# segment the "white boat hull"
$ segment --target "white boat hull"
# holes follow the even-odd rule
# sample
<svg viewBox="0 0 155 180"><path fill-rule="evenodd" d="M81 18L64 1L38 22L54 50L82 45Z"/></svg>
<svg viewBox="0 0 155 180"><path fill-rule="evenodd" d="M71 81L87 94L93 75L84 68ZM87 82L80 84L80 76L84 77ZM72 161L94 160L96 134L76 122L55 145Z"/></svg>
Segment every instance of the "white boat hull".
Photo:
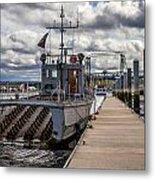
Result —
<svg viewBox="0 0 155 180"><path fill-rule="evenodd" d="M85 101L87 102L79 103L73 103L69 105L64 105L63 107L51 108L52 114L52 119L53 125L52 130L53 128L52 138L59 142L63 140L65 140L69 138L77 133L85 127L87 123L88 119L88 118L90 115L90 110L92 103L92 101Z"/></svg>

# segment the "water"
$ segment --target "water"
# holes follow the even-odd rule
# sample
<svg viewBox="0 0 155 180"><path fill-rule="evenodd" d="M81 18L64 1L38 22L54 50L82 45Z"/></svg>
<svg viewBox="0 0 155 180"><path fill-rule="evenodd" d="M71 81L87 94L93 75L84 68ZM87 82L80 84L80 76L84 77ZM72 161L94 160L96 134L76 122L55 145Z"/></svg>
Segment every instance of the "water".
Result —
<svg viewBox="0 0 155 180"><path fill-rule="evenodd" d="M21 146L16 146L15 144L3 145L5 144L0 144L0 166L7 167L37 167L56 168L63 168L63 167L71 152L71 150L57 150L43 149L45 150L39 149L30 149L24 148Z"/></svg>
<svg viewBox="0 0 155 180"><path fill-rule="evenodd" d="M65 150L61 149L56 150L48 149L41 149L37 148L33 149L29 149L23 147L21 143L20 146L14 143L15 144L0 144L0 166L9 167L37 167L56 168L63 168L64 165L70 154L72 150L70 149ZM95 104L96 108L95 108L97 112L97 110L101 104L104 98L104 96L99 96L97 97L96 98L96 103L93 105L92 111L93 113L94 107Z"/></svg>

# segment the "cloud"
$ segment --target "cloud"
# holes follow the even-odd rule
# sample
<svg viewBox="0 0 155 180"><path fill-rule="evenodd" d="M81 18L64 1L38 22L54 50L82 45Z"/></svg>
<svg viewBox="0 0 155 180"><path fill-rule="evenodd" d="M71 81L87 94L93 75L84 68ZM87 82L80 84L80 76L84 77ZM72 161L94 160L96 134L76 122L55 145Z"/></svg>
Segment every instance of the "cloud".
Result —
<svg viewBox="0 0 155 180"><path fill-rule="evenodd" d="M97 11L101 12L95 15L97 16L94 17L92 22L89 22L85 24L82 25L88 27L86 28L97 29L101 29L105 30L118 28L121 26L133 27L138 28L144 28L145 24L144 11L144 4L141 0L136 7L132 4L130 4L122 5L121 2L112 2L105 5L102 3L98 3L96 8L96 12Z"/></svg>
<svg viewBox="0 0 155 180"><path fill-rule="evenodd" d="M69 46L74 45L75 49L74 52L85 52L103 50L123 50L127 52L126 55L129 66L132 66L132 59L137 58L142 59L142 54L144 47L144 1L134 2L129 1L122 3L118 1L107 3L102 2L94 3L87 2L69 3L64 3L65 15L65 25L68 25L70 20L72 20L72 24L76 26L77 16L77 9L79 9L80 23L80 28L77 30L65 32L65 45ZM40 55L42 51L37 46L37 44L43 35L47 32L46 27L52 24L55 19L58 26L59 20L61 3L27 3L19 4L3 4L1 7L1 50L2 72L2 77L18 78L29 79L40 79ZM109 67L119 67L119 57L108 57L98 56L92 63L93 70L101 70ZM60 31L51 31L51 35L47 39L46 49L49 51L50 46L53 54L59 54L60 38Z"/></svg>
<svg viewBox="0 0 155 180"><path fill-rule="evenodd" d="M26 54L32 54L36 53L36 45L38 38L39 40L37 33L36 33L32 31L26 30L21 30L23 31L18 31L10 34L6 36L1 35L2 37L0 38L2 38L1 42L2 48L2 52L8 50L13 50L14 52Z"/></svg>

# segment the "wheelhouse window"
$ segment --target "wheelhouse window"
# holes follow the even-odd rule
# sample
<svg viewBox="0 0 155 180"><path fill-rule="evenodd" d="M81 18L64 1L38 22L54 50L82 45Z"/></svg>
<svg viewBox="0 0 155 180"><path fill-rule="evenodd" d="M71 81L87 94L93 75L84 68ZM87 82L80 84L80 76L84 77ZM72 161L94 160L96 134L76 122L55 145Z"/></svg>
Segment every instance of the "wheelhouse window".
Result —
<svg viewBox="0 0 155 180"><path fill-rule="evenodd" d="M49 78L50 76L50 74L49 69L46 69L46 78Z"/></svg>
<svg viewBox="0 0 155 180"><path fill-rule="evenodd" d="M57 78L57 70L52 70L52 78Z"/></svg>

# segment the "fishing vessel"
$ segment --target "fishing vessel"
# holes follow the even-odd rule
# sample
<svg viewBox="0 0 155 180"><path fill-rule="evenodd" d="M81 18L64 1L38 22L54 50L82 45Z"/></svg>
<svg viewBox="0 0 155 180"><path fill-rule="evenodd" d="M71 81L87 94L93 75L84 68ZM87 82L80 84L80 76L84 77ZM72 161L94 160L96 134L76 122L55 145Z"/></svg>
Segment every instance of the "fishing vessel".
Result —
<svg viewBox="0 0 155 180"><path fill-rule="evenodd" d="M79 21L77 17L77 22L76 26L72 26L70 21L70 26L64 26L63 20L65 16L64 14L63 5L61 8L61 12L60 16L61 22L60 26L51 26L46 28L49 30L53 29L56 30L56 29L60 30L60 55L54 59L49 63L46 59L53 55L45 52L41 55L40 59L42 63L41 68L41 87L40 98L47 101L51 100L50 101L55 104L50 106L50 110L52 113L52 119L51 117L52 125L52 133L51 138L58 142L65 140L69 138L84 129L88 121L90 110L93 100L93 94L89 87L90 81L89 77L90 73L90 63L89 58L84 56L85 55L81 53L73 54L68 54L68 48L64 46L64 32L69 29L75 29L79 27ZM46 33L37 45L45 49L45 44L48 33ZM87 83L87 89L86 85Z"/></svg>

